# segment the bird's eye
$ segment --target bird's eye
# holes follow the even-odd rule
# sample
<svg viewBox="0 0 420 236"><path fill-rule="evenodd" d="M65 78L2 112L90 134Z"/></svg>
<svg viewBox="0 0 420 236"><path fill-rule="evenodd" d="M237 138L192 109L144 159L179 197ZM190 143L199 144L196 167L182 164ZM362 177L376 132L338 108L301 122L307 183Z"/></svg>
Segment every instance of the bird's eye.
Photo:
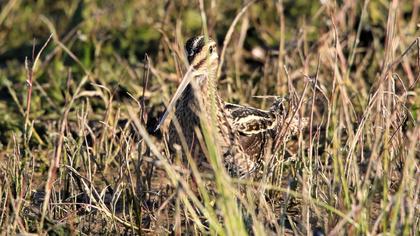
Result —
<svg viewBox="0 0 420 236"><path fill-rule="evenodd" d="M210 46L209 51L210 54L212 54L214 50L214 46Z"/></svg>

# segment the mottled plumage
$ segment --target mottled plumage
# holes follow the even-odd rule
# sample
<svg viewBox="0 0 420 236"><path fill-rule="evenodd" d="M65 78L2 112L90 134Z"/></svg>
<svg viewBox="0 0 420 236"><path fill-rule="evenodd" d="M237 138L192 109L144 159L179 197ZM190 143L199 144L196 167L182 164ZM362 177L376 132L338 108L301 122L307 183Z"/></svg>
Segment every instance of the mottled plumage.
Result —
<svg viewBox="0 0 420 236"><path fill-rule="evenodd" d="M188 60L190 66L159 124L158 129L174 106L175 110L175 116L179 124L179 131L173 119L169 127L169 144L181 144L181 136L185 138L186 144L193 156L201 161L205 159L205 144L200 142L201 138L197 137L196 130L200 130L200 114L202 119L206 119L205 123L209 124L215 120L216 135L215 139L220 149L225 164L231 174L245 176L256 170L265 156L274 152L277 141L281 138L287 137L286 130L282 131L282 127L289 121L296 123L297 119L290 116L291 112L285 110L281 101L277 100L273 105L270 110L266 111L254 108L223 102L216 89L216 73L218 65L218 56L215 43L210 37L207 41L203 35L188 40L185 47ZM212 98L215 103L215 119L211 118Z"/></svg>

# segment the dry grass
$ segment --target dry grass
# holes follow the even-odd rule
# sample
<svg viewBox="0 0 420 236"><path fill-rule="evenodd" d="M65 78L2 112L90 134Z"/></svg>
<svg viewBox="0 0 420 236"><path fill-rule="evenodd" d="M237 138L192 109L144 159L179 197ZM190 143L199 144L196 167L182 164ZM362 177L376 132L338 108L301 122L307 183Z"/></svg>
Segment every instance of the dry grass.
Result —
<svg viewBox="0 0 420 236"><path fill-rule="evenodd" d="M0 65L1 112L0 119L0 232L5 235L18 233L59 234L211 234L230 235L255 234L374 235L379 234L402 235L419 235L420 221L420 117L418 113L420 101L420 39L418 35L420 1L366 1L358 3L350 0L337 3L331 1L295 2L252 1L248 5L237 2L198 1L192 5L181 0L164 4L147 1L127 1L123 3L81 2L48 6L41 1L32 7L33 13L19 12L29 5L18 0L0 4L0 58L6 61ZM148 133L155 124L184 70L183 43L187 37L204 32L218 40L224 65L220 70L219 91L226 101L268 108L272 100L253 96L281 95L302 99L301 115L309 118L309 127L290 141L278 144L281 148L258 179L236 179L229 176L223 168L210 129L203 133L212 173L203 172L181 146L177 155L170 156L165 135ZM10 56L16 45L31 45L25 53L33 64ZM44 39L32 48L32 41L17 36L19 31L32 30ZM29 22L32 28L22 27ZM143 61L143 52L149 53Z"/></svg>

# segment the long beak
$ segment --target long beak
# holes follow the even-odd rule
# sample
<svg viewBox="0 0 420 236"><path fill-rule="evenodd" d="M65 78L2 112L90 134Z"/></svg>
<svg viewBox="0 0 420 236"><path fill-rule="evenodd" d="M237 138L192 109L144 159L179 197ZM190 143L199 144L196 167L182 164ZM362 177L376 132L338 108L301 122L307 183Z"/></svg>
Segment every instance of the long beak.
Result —
<svg viewBox="0 0 420 236"><path fill-rule="evenodd" d="M164 122L167 117L172 110L174 108L177 101L181 95L182 93L190 82L193 76L192 75L193 68L191 65L190 67L184 76L182 80L175 93L166 109L165 113L164 113L160 119L159 123L155 129L154 132L156 132L161 126Z"/></svg>

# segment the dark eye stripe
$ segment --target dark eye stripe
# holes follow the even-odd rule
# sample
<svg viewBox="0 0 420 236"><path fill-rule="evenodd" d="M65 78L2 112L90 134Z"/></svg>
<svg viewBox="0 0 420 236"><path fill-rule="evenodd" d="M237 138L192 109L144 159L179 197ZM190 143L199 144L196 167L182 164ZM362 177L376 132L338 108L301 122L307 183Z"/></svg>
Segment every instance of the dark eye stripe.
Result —
<svg viewBox="0 0 420 236"><path fill-rule="evenodd" d="M205 62L207 58L203 58L203 59L199 61L196 65L192 66L195 68L193 69L197 69L201 67Z"/></svg>

